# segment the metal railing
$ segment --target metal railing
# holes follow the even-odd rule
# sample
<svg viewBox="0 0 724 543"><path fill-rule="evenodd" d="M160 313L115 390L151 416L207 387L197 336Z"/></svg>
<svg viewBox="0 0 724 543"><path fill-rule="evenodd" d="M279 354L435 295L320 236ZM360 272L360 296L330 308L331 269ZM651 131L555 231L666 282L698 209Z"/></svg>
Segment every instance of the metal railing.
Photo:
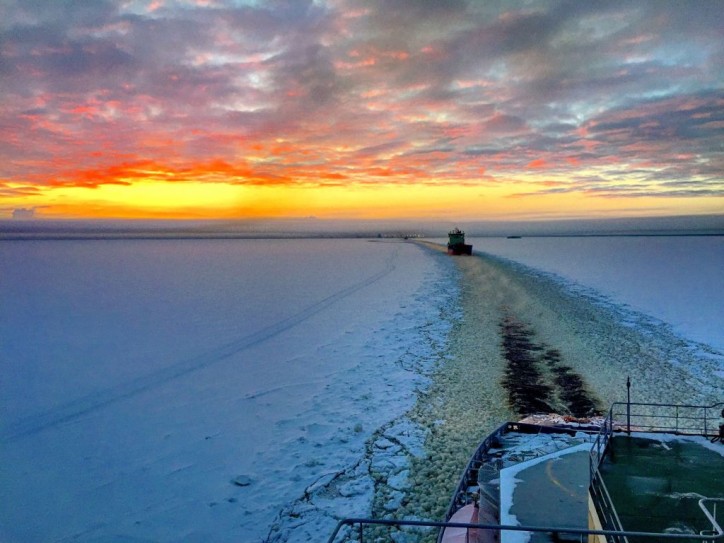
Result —
<svg viewBox="0 0 724 543"><path fill-rule="evenodd" d="M707 437L718 436L719 428L714 421L724 414L721 410L724 401L707 406L695 405L656 404L633 402L616 402L611 407L591 448L589 460L590 473L589 488L590 494L604 527L609 527L623 535L622 525L599 469L604 459L611 439L616 431L629 434L633 431L638 432L665 433L680 435L694 435ZM699 501L699 506L712 525L712 530L708 530L707 534L722 534L716 519L716 503L724 501L724 499L707 498ZM617 537L609 540L615 543L626 543L626 538L621 539ZM713 515L706 507L706 503L714 503ZM715 427L717 434L712 433Z"/></svg>
<svg viewBox="0 0 724 543"><path fill-rule="evenodd" d="M619 423L620 427L628 432L632 431L643 432L663 432L681 435L698 435L712 437L718 435L719 426L716 422L722 418L721 412L724 402L707 405L661 404L657 403L617 402L612 405L607 418L610 418L612 423L616 420L623 421L625 416L626 424Z"/></svg>
<svg viewBox="0 0 724 543"><path fill-rule="evenodd" d="M607 527L618 532L623 532L623 527L616 510L607 488L599 471L595 469L589 488L589 493L599 515L599 519L603 527ZM628 543L627 537L623 535L609 536L610 543Z"/></svg>
<svg viewBox="0 0 724 543"><path fill-rule="evenodd" d="M674 541L695 541L701 543L711 541L724 541L724 532L701 502L719 502L724 500L706 499L700 501L700 506L712 523L712 534L681 534L632 531L598 530L568 528L541 526L522 526L479 524L473 523L424 521L418 520L394 520L355 518L344 519L339 521L327 543L335 543L340 532L344 527L349 526L350 530L344 536L347 541L353 541L357 543L365 543L365 527L374 526L386 526L394 528L414 527L423 528L464 528L470 531L493 531L498 533L513 532L543 533L551 535L554 541L562 535L579 535L581 541L587 541L587 536L604 535L608 541L618 542L624 541L629 537L649 538L653 541L669 540Z"/></svg>
<svg viewBox="0 0 724 543"><path fill-rule="evenodd" d="M595 473L603 460L605 454L610 440L614 431L614 423L611 409L603 422L600 430L592 445L590 453L590 473L589 482L593 481Z"/></svg>
<svg viewBox="0 0 724 543"><path fill-rule="evenodd" d="M669 433L677 435L697 435L707 437L714 437L718 435L719 428L715 421L721 417L724 401L707 406L627 402L615 402L610 409L593 444L590 454L590 481L594 481L594 476L604 458L610 439L616 431L630 433L632 431L658 433ZM715 428L718 433L713 433Z"/></svg>
<svg viewBox="0 0 724 543"><path fill-rule="evenodd" d="M724 401L709 406L618 402L611 407L592 446L590 454L590 492L604 525L615 528L598 530L566 528L551 526L519 526L419 520L396 520L353 518L339 520L327 543L334 543L344 528L349 528L343 535L345 541L365 543L365 528L385 526L400 529L433 529L456 528L468 529L468 534L487 530L500 534L510 532L547 533L555 539L562 535L577 535L582 543L588 540L588 536L604 536L610 543L627 543L629 537L648 539L652 541L694 541L701 543L712 541L724 541L724 531L717 520L717 504L724 504L724 498L703 498L697 503L711 525L711 529L695 534L661 533L623 530L614 506L599 470L614 432L652 432L715 437L714 430L719 431L715 421L719 419ZM500 427L482 442L471 459L468 468L480 463L501 436L510 430L517 430L520 424L508 423ZM451 509L462 504L455 502L464 492L465 480L461 480L451 503Z"/></svg>
<svg viewBox="0 0 724 543"><path fill-rule="evenodd" d="M704 498L698 501L699 507L700 507L711 524L713 528L711 531L702 532L701 535L711 535L716 534L717 530L721 533L722 529L718 523L717 514L717 504L724 504L724 498ZM711 503L713 506L712 511L709 511L707 505Z"/></svg>

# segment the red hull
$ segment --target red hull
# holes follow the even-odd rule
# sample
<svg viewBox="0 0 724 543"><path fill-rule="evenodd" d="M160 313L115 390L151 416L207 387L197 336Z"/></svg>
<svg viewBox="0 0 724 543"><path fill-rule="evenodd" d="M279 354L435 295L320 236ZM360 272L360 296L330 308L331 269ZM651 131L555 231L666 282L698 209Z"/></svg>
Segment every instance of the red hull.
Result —
<svg viewBox="0 0 724 543"><path fill-rule="evenodd" d="M444 529L440 539L441 543L495 543L498 539L496 530L457 528L449 527ZM493 516L480 510L478 506L473 504L468 504L460 509L450 518L449 522L456 522L476 524L497 524Z"/></svg>
<svg viewBox="0 0 724 543"><path fill-rule="evenodd" d="M472 255L472 245L466 244L457 244L455 245L448 245L447 251L449 255Z"/></svg>

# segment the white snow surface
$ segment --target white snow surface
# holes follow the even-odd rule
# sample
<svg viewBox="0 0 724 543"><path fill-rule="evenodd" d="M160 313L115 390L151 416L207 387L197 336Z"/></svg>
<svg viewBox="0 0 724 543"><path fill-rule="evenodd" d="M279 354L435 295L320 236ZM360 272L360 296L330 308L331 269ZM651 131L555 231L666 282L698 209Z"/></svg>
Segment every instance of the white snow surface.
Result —
<svg viewBox="0 0 724 543"><path fill-rule="evenodd" d="M425 439L400 416L415 403L415 391L427 384L426 374L443 348L457 293L453 260L408 242L310 239L302 240L124 240L0 241L0 539L3 543L68 542L240 542L326 540L338 516L367 516L373 485L361 473L366 464L396 464L389 474L392 484L402 489L406 483L405 458L384 447L387 433L406 437L413 454ZM507 258L562 279L585 293L587 288L669 324L681 335L723 351L724 241L715 237L631 238L473 238L475 250ZM343 473L334 489L343 498L321 493L313 511L299 499ZM364 460L365 444L381 426L387 428ZM295 513L307 507L309 515L280 517L283 511Z"/></svg>
<svg viewBox="0 0 724 543"><path fill-rule="evenodd" d="M617 236L613 237L524 237L520 239L492 238L470 238L468 242L474 244L474 250L506 258L555 275L575 284L595 290L618 304L625 304L638 311L667 323L682 337L706 344L724 353L724 236Z"/></svg>
<svg viewBox="0 0 724 543"><path fill-rule="evenodd" d="M441 292L453 296L456 288L450 262L414 244L357 240L67 240L0 242L0 504L0 540L6 543L47 542L248 542L264 540L281 508L303 495L305 489L358 462L373 431L403 413L415 403L415 390L425 385L425 367L433 358L419 334L420 325L443 338L450 323L440 319ZM328 514L365 516L370 506L369 492L350 491L338 504L345 510ZM325 539L335 523L328 520L316 533Z"/></svg>

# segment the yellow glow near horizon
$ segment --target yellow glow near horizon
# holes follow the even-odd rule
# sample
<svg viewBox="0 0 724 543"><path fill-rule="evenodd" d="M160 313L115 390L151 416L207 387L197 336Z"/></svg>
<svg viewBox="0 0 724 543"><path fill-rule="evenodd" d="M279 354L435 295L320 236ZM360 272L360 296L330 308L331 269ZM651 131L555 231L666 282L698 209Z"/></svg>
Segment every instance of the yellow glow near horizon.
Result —
<svg viewBox="0 0 724 543"><path fill-rule="evenodd" d="M277 218L312 216L330 219L450 218L470 219L563 218L614 216L721 213L722 198L628 198L624 206L621 199L589 196L579 193L515 196L540 190L540 185L520 181L510 184L463 185L377 184L373 183L323 186L313 185L248 185L217 182L170 182L150 181L135 181L132 185L102 185L96 188L72 187L45 187L35 195L5 202L17 208L38 208L37 216L59 218Z"/></svg>

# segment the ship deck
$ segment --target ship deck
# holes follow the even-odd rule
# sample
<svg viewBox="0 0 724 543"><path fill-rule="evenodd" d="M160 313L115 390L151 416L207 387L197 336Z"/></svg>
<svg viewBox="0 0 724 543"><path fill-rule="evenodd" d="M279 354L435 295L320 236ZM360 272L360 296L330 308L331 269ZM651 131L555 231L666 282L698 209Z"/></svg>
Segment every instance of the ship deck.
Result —
<svg viewBox="0 0 724 543"><path fill-rule="evenodd" d="M724 541L724 448L721 423L723 402L707 406L630 403L615 403L605 418L595 422L597 432L587 423L562 424L547 418L504 424L485 438L473 455L454 494L445 521L350 519L341 520L329 541L333 542L342 527L359 529L360 539L367 525L389 526L391 539L394 531L440 528L438 542L452 540L446 536L464 536L467 541L483 541L481 534L497 536L501 543L565 541L632 543L650 543L654 541ZM473 503L486 515L470 523L450 516ZM496 516L500 523L488 521L488 514Z"/></svg>
<svg viewBox="0 0 724 543"><path fill-rule="evenodd" d="M552 526L582 530L588 529L588 489L590 474L590 452L595 434L568 429L556 431L548 427L546 432L535 433L535 426L510 425L505 433L498 436L493 447L488 449L482 459L483 464L478 471L477 487L470 487L469 492L479 491L499 512L499 524L515 526ZM554 541L552 533L534 533L506 531L500 533L501 543L514 543L520 541L546 542ZM567 540L564 532L556 536L560 542ZM580 536L572 536L572 540L579 541Z"/></svg>
<svg viewBox="0 0 724 543"><path fill-rule="evenodd" d="M724 498L724 446L721 442L713 443L702 436L680 436L664 433L635 433L630 436L625 434L614 435L609 443L607 453L599 469L624 530L629 531L649 531L665 533L699 533L712 528L698 504L701 498ZM629 543L635 543L638 539L629 537Z"/></svg>
<svg viewBox="0 0 724 543"><path fill-rule="evenodd" d="M698 505L701 498L724 499L724 445L701 436L691 436L657 432L653 433L634 432L630 435L621 431L611 436L602 464L599 469L621 524L620 529L630 532L653 532L666 534L705 533L713 527ZM500 496L500 525L553 526L561 528L589 529L590 436L580 433L574 436L555 433L537 436L510 432L500 440L499 449L490 451L499 457L499 478L484 481L485 469L480 470L480 483ZM549 533L501 532L501 543L531 541L535 543L555 541ZM651 542L650 538L628 537L628 543ZM557 534L558 540L567 540L566 534ZM578 541L579 537L572 534L567 538Z"/></svg>
<svg viewBox="0 0 724 543"><path fill-rule="evenodd" d="M500 523L504 525L545 526L554 526L562 528L588 529L588 492L590 445L583 444L502 470L501 475L501 514ZM501 534L501 543L510 543L520 540L522 532L505 532ZM535 543L553 541L547 533L533 533L530 541ZM565 534L561 534L558 540L565 540ZM579 540L579 536L572 536L575 541Z"/></svg>

